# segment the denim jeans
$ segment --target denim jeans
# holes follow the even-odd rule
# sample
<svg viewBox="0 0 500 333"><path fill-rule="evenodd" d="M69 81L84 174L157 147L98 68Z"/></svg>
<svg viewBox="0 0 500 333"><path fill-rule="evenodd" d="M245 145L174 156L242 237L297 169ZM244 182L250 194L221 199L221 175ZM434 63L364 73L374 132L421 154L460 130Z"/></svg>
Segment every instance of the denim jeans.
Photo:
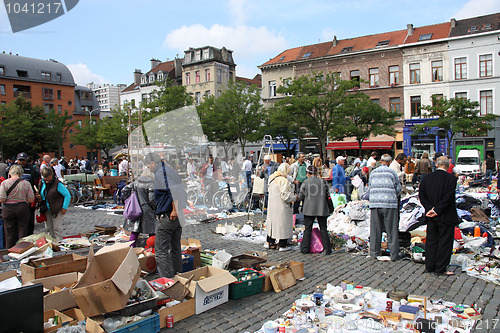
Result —
<svg viewBox="0 0 500 333"><path fill-rule="evenodd" d="M168 216L164 216L157 219L155 246L155 253L158 272L160 277L173 278L178 273L182 272L182 263L181 242L182 228L178 219L172 221Z"/></svg>
<svg viewBox="0 0 500 333"><path fill-rule="evenodd" d="M485 178L485 179L489 179L490 183L492 180L493 170L491 169L486 169Z"/></svg>

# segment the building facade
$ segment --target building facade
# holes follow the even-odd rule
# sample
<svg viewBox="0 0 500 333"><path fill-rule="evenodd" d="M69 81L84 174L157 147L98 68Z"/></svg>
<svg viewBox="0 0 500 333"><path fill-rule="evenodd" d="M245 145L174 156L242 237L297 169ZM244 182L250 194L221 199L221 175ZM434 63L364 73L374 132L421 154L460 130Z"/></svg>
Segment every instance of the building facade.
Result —
<svg viewBox="0 0 500 333"><path fill-rule="evenodd" d="M112 117L111 110L120 106L120 92L127 87L123 84L114 85L110 84L96 84L92 82L86 85L86 87L92 90L97 100L99 111L100 109L100 118Z"/></svg>
<svg viewBox="0 0 500 333"><path fill-rule="evenodd" d="M415 124L421 124L430 120L429 114L424 107L432 104L432 96L455 97L464 97L479 102L481 114L489 113L500 114L497 105L498 86L500 70L497 66L500 42L500 13L460 20L453 19L449 22L421 27L414 27L410 24L403 30L342 40L335 38L329 42L299 47L287 50L260 66L263 84L262 95L264 105L268 106L283 97L276 91L288 78L292 79L298 76L315 72L335 72L343 79L362 79L359 89L368 95L372 100L388 110L397 111L401 114L395 127L396 135L393 139L394 145L387 150L387 143L374 144L379 138L368 138L366 148L390 151L395 154L402 152L419 156L422 153L447 152L448 147L453 147L452 152L465 145L482 145L485 152L493 152L500 157L500 145L495 144L496 138L500 139L500 120L494 124L495 128L484 135L472 138L459 134L452 143L435 135L415 135L412 129ZM327 149L341 150L337 153L349 153L347 148L352 138L347 138L342 142L330 142Z"/></svg>
<svg viewBox="0 0 500 333"><path fill-rule="evenodd" d="M84 103L79 102L81 94L77 88L72 75L69 69L65 65L54 60L43 60L31 58L10 54L0 53L0 104L6 104L13 100L22 94L26 98L34 105L39 105L44 107L47 113L52 109L56 110L60 114L67 110L70 120L80 121L89 116L88 107L92 110L93 108L97 108L97 103L89 105ZM69 154L81 156L87 156L88 151L84 146L78 145L74 145L67 139L63 146L64 154ZM88 97L91 101L95 102L92 91L87 91ZM91 117L98 118L99 112L91 114ZM69 138L74 132L74 126L69 131Z"/></svg>
<svg viewBox="0 0 500 333"><path fill-rule="evenodd" d="M195 48L190 48L186 50L182 64L182 85L186 87L186 91L194 97L195 105L199 105L204 97L213 95L219 97L226 88L229 82L236 80L236 67L232 55L233 51L229 50L224 47L220 49L210 46Z"/></svg>

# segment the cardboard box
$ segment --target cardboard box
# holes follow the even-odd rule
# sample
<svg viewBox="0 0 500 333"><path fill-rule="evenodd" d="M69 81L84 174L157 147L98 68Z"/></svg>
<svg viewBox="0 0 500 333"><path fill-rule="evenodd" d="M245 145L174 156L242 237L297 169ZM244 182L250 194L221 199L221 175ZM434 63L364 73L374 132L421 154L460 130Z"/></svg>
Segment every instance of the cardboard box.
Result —
<svg viewBox="0 0 500 333"><path fill-rule="evenodd" d="M154 253L144 251L144 248L138 247L133 249L138 256L139 264L142 271L144 271L148 273L154 272L155 271L157 267L155 255Z"/></svg>
<svg viewBox="0 0 500 333"><path fill-rule="evenodd" d="M201 266L201 258L200 254L202 249L200 240L196 239L189 239L187 240L181 240L181 246L186 247L185 253L188 254L193 255L193 264L195 269Z"/></svg>
<svg viewBox="0 0 500 333"><path fill-rule="evenodd" d="M38 279L28 282L28 284L34 284L39 283L43 284L45 289L51 290L55 287L60 286L65 286L67 289L57 292L45 295L44 298L44 311L47 311L53 309L60 311L76 307L77 305L70 291L69 287L77 283L79 279L78 274L79 273L74 272L68 273L45 278Z"/></svg>
<svg viewBox="0 0 500 333"><path fill-rule="evenodd" d="M292 261L290 261L288 265L292 272L295 279L300 279L304 277L304 263L300 262ZM272 271L267 273L266 274L262 288L262 292L266 292L274 289L270 278L270 273L275 271ZM285 265L284 263L273 263L269 262L261 265L261 267L267 267Z"/></svg>
<svg viewBox="0 0 500 333"><path fill-rule="evenodd" d="M73 308L62 312L64 314L74 319L78 322L84 321L86 318L83 313L79 308Z"/></svg>
<svg viewBox="0 0 500 333"><path fill-rule="evenodd" d="M237 279L227 271L217 268L209 266L206 266L189 272L179 274L174 278L181 282L185 282L192 277L192 281L188 285L189 292L187 297L194 297L196 302L195 309L197 314L220 305L228 301L229 291L229 284L237 281ZM200 280L201 276L206 278Z"/></svg>
<svg viewBox="0 0 500 333"><path fill-rule="evenodd" d="M77 285L71 291L74 298L79 307L85 316L89 317L105 313L122 309L127 303L129 297L139 278L140 270L139 262L137 256L129 243L119 243L114 245L104 247L98 251L94 255L92 247L89 253L89 264L87 269Z"/></svg>
<svg viewBox="0 0 500 333"><path fill-rule="evenodd" d="M169 314L173 316L174 323L189 317L195 314L195 310L196 304L194 298L187 298L186 301L169 308L163 308L158 311L160 318L160 328L166 328L166 319Z"/></svg>
<svg viewBox="0 0 500 333"><path fill-rule="evenodd" d="M87 266L87 258L76 254L68 254L66 255L56 256L46 259L31 260L26 264L21 264L21 275L23 284L32 280L73 272L84 272Z"/></svg>
<svg viewBox="0 0 500 333"><path fill-rule="evenodd" d="M44 322L47 322L51 317L52 319L55 315L59 316L59 323L56 325L52 327L44 329L44 333L56 331L60 328L67 325L74 325L76 324L76 320L56 310L49 310L44 312Z"/></svg>

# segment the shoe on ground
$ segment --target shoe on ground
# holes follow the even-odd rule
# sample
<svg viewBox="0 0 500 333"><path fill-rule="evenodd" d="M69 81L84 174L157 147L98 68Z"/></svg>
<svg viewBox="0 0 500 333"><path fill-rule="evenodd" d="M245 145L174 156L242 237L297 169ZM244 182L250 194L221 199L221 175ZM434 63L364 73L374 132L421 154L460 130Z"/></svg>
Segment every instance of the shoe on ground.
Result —
<svg viewBox="0 0 500 333"><path fill-rule="evenodd" d="M280 252L290 251L291 249L291 247L280 247L279 249L279 253Z"/></svg>
<svg viewBox="0 0 500 333"><path fill-rule="evenodd" d="M391 261L391 258L388 256L378 256L377 259L379 261Z"/></svg>
<svg viewBox="0 0 500 333"><path fill-rule="evenodd" d="M266 244L265 242L263 247L266 249L269 249L269 243L266 242Z"/></svg>

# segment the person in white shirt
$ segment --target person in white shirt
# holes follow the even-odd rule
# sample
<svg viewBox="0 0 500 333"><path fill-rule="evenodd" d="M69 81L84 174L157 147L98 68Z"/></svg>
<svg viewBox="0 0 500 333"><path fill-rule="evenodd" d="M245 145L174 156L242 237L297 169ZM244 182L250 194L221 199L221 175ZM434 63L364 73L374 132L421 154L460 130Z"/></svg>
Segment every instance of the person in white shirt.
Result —
<svg viewBox="0 0 500 333"><path fill-rule="evenodd" d="M244 161L242 167L246 177L247 183L247 187L250 188L252 187L251 179L252 167L252 163L249 156Z"/></svg>
<svg viewBox="0 0 500 333"><path fill-rule="evenodd" d="M130 163L126 160L128 159L123 159L123 160L119 165L119 174L120 176L124 176L128 175L130 167Z"/></svg>
<svg viewBox="0 0 500 333"><path fill-rule="evenodd" d="M50 162L50 165L53 169L57 178L61 180L62 179L62 165L60 164L59 163L57 158L53 158Z"/></svg>
<svg viewBox="0 0 500 333"><path fill-rule="evenodd" d="M378 161L376 159L378 155L375 151L371 153L371 155L366 164L366 166L370 167L374 164L372 163L375 163Z"/></svg>
<svg viewBox="0 0 500 333"><path fill-rule="evenodd" d="M396 156L396 157L391 163L389 167L389 168L394 170L398 176L399 180L402 185L404 185L405 179L404 165L406 164L407 158L405 154L401 153Z"/></svg>
<svg viewBox="0 0 500 333"><path fill-rule="evenodd" d="M196 178L195 177L196 171L196 167L194 162L192 158L191 157L188 161L187 166L187 175L192 179Z"/></svg>

